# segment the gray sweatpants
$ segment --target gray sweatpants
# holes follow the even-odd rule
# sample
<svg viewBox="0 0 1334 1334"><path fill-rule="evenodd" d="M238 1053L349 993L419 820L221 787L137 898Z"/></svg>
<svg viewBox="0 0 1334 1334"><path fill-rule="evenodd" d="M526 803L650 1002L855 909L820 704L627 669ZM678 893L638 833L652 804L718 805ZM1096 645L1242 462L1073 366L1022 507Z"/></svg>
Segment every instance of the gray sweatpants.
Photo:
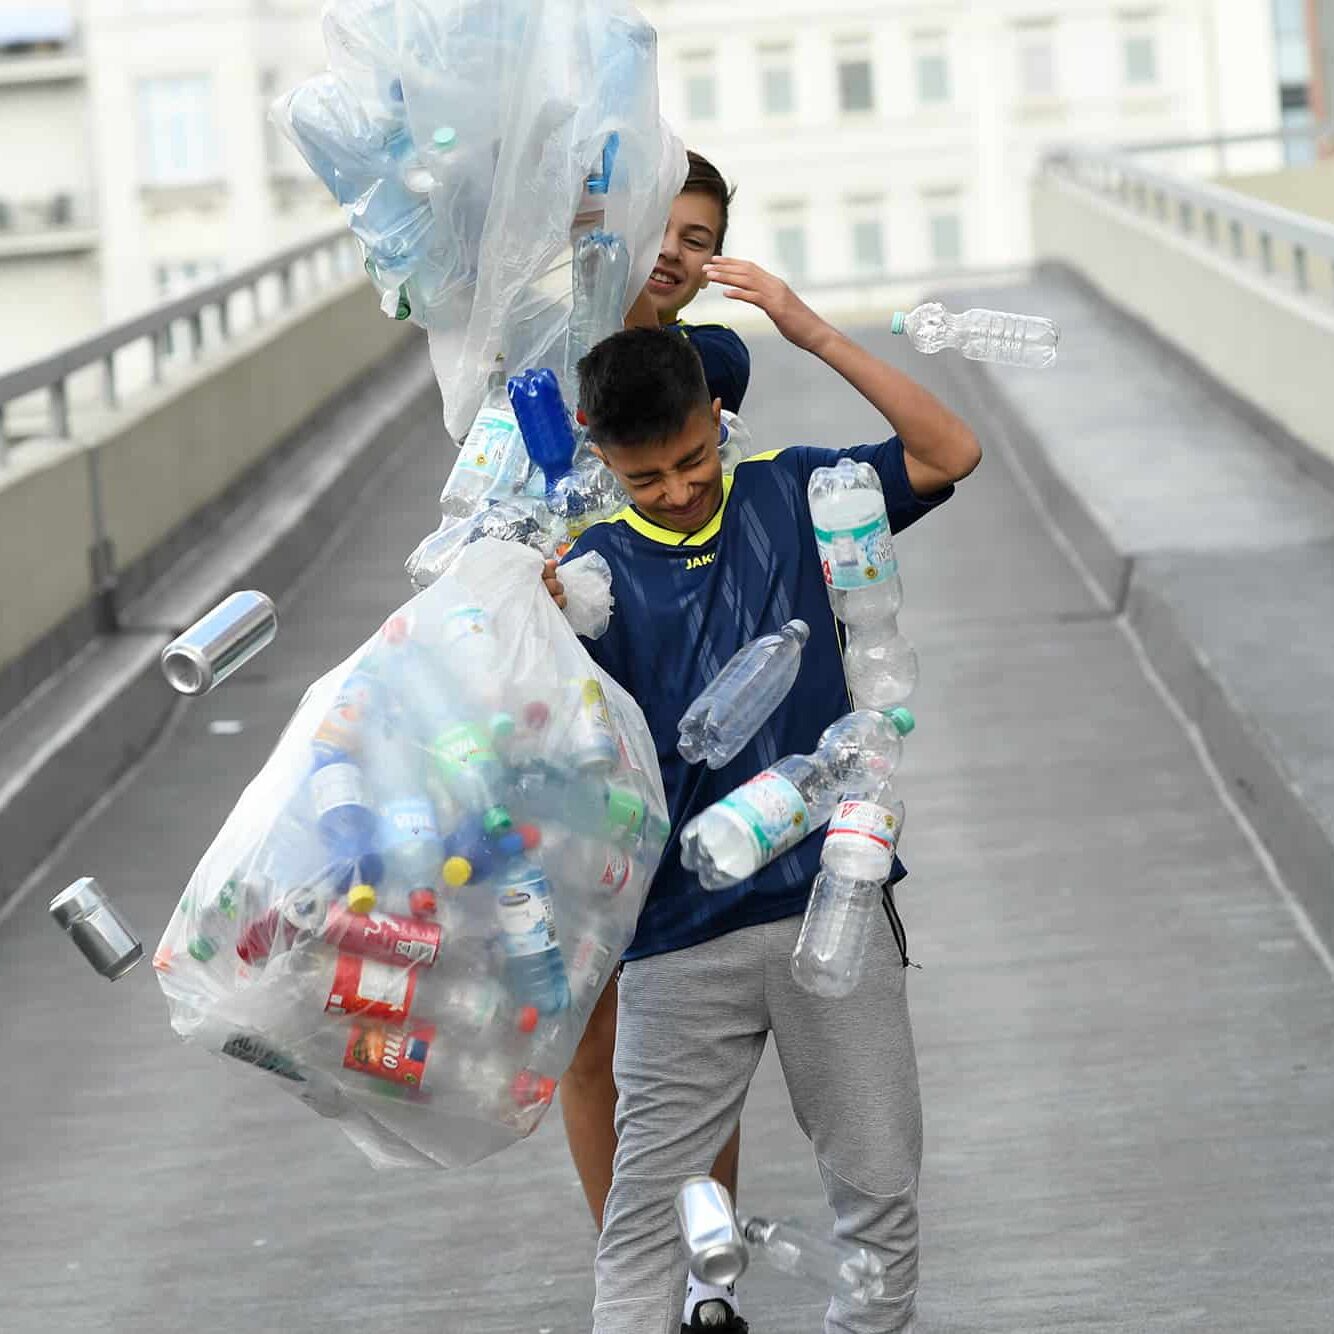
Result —
<svg viewBox="0 0 1334 1334"><path fill-rule="evenodd" d="M814 1148L839 1237L853 1239L880 1254L887 1268L885 1298L862 1311L833 1299L825 1317L825 1334L901 1334L912 1329L917 1277L918 1229L916 1198L921 1155L921 1113L916 1062L905 993L905 972L884 913L877 912L861 985L848 999L823 1001L800 990L792 979L789 960L801 923L800 916L738 931L692 948L627 963L621 975L615 1065L618 1145L596 1265L595 1334L679 1334L685 1270L674 1215L674 1197L684 1178L707 1172L734 1128L768 1035L772 1031L796 1118ZM756 1201L756 1212L783 1215L784 1201Z"/></svg>

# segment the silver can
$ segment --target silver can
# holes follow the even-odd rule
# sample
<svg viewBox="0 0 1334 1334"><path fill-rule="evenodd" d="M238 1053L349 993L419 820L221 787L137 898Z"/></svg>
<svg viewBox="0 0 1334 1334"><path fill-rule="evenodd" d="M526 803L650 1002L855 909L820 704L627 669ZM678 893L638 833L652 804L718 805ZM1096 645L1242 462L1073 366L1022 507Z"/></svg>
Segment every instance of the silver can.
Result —
<svg viewBox="0 0 1334 1334"><path fill-rule="evenodd" d="M691 1273L702 1282L725 1287L735 1283L746 1270L749 1260L749 1251L736 1217L730 1193L722 1184L712 1178L701 1176L689 1179L681 1186L676 1199L677 1218Z"/></svg>
<svg viewBox="0 0 1334 1334"><path fill-rule="evenodd" d="M160 660L162 670L168 682L180 693L193 696L205 694L252 658L274 639L277 628L276 608L270 598L262 592L248 589L231 595L163 649Z"/></svg>
<svg viewBox="0 0 1334 1334"><path fill-rule="evenodd" d="M49 912L58 925L68 933L94 968L109 980L117 980L133 968L143 955L142 944L115 907L107 898L96 880L84 876L51 899Z"/></svg>

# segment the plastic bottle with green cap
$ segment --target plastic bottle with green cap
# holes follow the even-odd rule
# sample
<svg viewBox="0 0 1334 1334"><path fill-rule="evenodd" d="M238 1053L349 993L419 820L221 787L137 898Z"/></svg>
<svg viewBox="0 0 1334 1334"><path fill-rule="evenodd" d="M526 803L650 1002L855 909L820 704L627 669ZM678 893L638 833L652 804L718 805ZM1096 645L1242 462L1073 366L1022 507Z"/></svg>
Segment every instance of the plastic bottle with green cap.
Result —
<svg viewBox="0 0 1334 1334"><path fill-rule="evenodd" d="M975 308L958 315L951 314L938 302L922 304L909 313L895 312L891 326L893 334L907 336L915 348L926 354L934 354L946 348L955 348L967 359L1035 369L1047 368L1055 362L1060 334L1056 324L1047 318Z"/></svg>

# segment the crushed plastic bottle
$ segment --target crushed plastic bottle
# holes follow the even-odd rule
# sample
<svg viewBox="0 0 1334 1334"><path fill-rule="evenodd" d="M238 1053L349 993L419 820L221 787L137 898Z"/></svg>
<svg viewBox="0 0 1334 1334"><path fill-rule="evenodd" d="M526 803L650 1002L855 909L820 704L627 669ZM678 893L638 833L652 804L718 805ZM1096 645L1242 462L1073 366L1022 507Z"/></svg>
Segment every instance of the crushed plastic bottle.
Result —
<svg viewBox="0 0 1334 1334"><path fill-rule="evenodd" d="M906 701L916 687L919 671L916 651L897 626L897 614L902 604L903 592L880 480L872 466L843 458L834 467L813 470L808 489L809 504L830 603L836 617L848 628L844 652L845 675L856 708L886 709Z"/></svg>
<svg viewBox="0 0 1334 1334"><path fill-rule="evenodd" d="M508 396L529 458L541 471L545 479L546 494L551 494L557 482L570 473L577 446L570 420L555 373L544 367L510 378L507 385Z"/></svg>
<svg viewBox="0 0 1334 1334"><path fill-rule="evenodd" d="M731 473L739 463L752 455L755 451L753 437L747 425L739 415L724 409L721 414L719 450L724 473Z"/></svg>
<svg viewBox="0 0 1334 1334"><path fill-rule="evenodd" d="M1057 325L1049 319L977 308L953 316L941 303L925 303L909 313L895 312L891 327L893 333L906 335L919 351L934 354L948 347L957 349L965 358L1035 369L1047 368L1055 362L1060 335Z"/></svg>
<svg viewBox="0 0 1334 1334"><path fill-rule="evenodd" d="M695 871L704 889L720 890L749 878L829 820L842 793L861 780L872 763L894 769L901 758L905 719L895 711L880 713L868 710L849 713L826 728L813 755L789 755L702 812L681 831L681 860L686 869Z"/></svg>
<svg viewBox="0 0 1334 1334"><path fill-rule="evenodd" d="M719 769L732 760L746 746L788 694L800 669L802 650L810 635L810 627L800 619L787 622L778 633L761 636L742 647L689 707L679 723L679 752L690 764L706 762L710 769Z"/></svg>
<svg viewBox="0 0 1334 1334"><path fill-rule="evenodd" d="M598 228L579 236L574 243L572 266L572 304L566 353L566 384L577 384L577 364L596 344L622 329L629 272L629 253L621 237Z"/></svg>

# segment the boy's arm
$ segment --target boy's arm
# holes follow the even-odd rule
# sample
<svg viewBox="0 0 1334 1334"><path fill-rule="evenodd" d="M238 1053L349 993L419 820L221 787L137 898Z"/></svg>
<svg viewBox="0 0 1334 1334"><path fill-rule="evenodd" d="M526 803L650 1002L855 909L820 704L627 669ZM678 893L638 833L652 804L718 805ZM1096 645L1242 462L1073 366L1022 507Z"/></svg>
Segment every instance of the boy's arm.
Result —
<svg viewBox="0 0 1334 1334"><path fill-rule="evenodd" d="M903 444L908 480L917 495L928 496L967 476L979 463L982 449L969 426L923 387L846 337L799 299L784 282L753 263L717 257L705 268L710 280L725 284L725 296L761 307L786 339L815 355L840 374L884 416Z"/></svg>

